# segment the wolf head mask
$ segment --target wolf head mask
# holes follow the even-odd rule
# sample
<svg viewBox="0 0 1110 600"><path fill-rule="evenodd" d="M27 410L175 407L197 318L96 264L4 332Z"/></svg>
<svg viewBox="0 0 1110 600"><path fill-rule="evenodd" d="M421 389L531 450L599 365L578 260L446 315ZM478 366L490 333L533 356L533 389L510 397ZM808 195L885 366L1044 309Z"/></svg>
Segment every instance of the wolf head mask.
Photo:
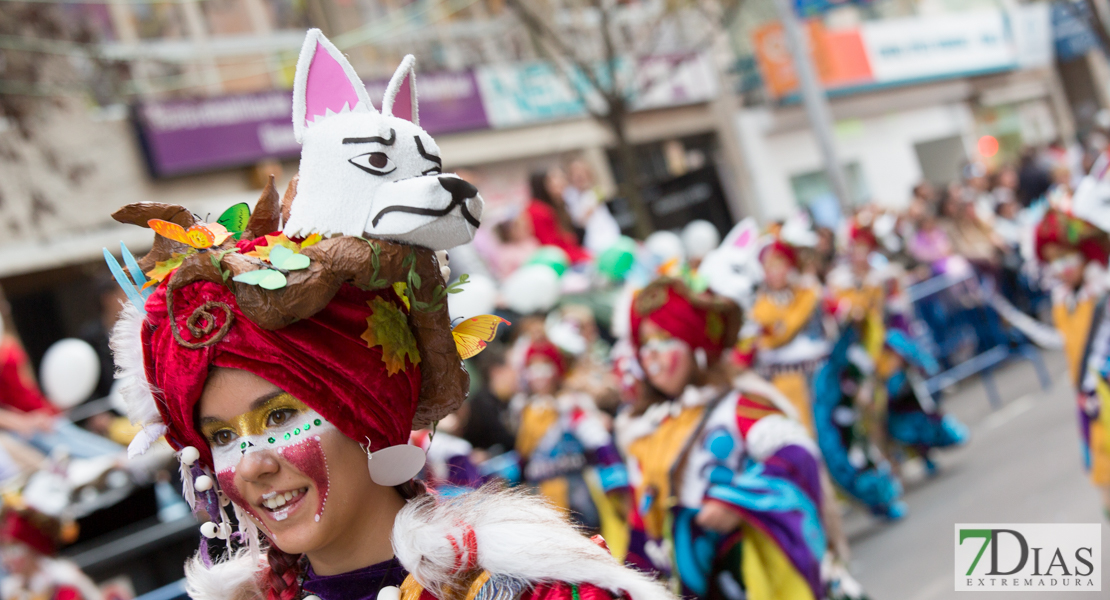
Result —
<svg viewBox="0 0 1110 600"><path fill-rule="evenodd" d="M365 87L345 57L316 28L308 32L298 60L294 84L293 119L295 137L302 145L299 181L284 233L289 236L306 236L310 234L364 236L388 239L443 250L469 242L479 224L484 202L474 186L453 174L443 173L439 148L429 134L420 127L413 56L405 56L385 90L381 113L373 107Z"/></svg>

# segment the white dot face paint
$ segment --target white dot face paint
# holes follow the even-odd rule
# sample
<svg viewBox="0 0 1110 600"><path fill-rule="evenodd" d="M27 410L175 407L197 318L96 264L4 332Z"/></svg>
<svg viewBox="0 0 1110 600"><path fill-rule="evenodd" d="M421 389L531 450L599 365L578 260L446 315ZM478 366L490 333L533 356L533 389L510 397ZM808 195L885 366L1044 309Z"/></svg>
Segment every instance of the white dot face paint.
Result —
<svg viewBox="0 0 1110 600"><path fill-rule="evenodd" d="M218 481L223 492L235 503L272 534L274 526L286 520L295 512L311 508L309 504L315 504L314 521L319 523L330 489L327 461L321 443L321 436L333 432L342 436L334 426L292 396L282 393L228 422L209 422L202 426L205 436L209 439ZM272 489L256 498L245 498L241 489L244 468L241 463L257 452L273 452L282 462L309 479L312 484L290 489Z"/></svg>

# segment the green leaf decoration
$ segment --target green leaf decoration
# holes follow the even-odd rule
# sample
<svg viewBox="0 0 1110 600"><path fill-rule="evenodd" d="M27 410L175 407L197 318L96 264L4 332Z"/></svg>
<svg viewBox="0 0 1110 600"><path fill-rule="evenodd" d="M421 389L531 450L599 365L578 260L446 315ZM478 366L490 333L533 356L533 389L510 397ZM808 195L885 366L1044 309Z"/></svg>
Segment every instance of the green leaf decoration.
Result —
<svg viewBox="0 0 1110 600"><path fill-rule="evenodd" d="M279 269L283 269L289 271L306 269L309 266L310 260L308 256L301 254L295 253L291 250L283 246L276 246L270 251L269 262Z"/></svg>
<svg viewBox="0 0 1110 600"><path fill-rule="evenodd" d="M265 289L271 290L280 289L286 286L287 280L285 276L278 271L267 269L260 269L239 274L231 280L250 285L256 285Z"/></svg>
<svg viewBox="0 0 1110 600"><path fill-rule="evenodd" d="M244 202L232 206L223 212L217 220L217 223L225 227L233 235L236 240L240 239L249 221L250 215L250 209L248 204Z"/></svg>

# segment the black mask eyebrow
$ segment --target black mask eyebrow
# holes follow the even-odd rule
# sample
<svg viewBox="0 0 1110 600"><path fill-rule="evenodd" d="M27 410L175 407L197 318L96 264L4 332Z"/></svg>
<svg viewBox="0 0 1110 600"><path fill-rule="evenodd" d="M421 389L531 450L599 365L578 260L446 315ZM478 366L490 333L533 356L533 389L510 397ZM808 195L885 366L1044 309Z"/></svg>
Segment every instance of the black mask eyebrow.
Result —
<svg viewBox="0 0 1110 600"><path fill-rule="evenodd" d="M388 146L392 146L396 141L396 134L395 130L391 128L390 131L390 136L388 139L377 136L373 137L357 138L344 138L342 141L343 144L377 143Z"/></svg>
<svg viewBox="0 0 1110 600"><path fill-rule="evenodd" d="M440 158L427 152L425 149L419 136L414 136L419 154L426 159L436 164L442 168L442 162Z"/></svg>

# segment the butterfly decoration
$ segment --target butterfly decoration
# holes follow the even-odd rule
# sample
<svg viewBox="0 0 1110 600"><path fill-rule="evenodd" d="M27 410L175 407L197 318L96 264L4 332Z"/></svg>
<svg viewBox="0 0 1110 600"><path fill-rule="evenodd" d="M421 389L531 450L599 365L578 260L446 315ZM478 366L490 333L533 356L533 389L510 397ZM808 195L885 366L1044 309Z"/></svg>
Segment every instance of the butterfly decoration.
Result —
<svg viewBox="0 0 1110 600"><path fill-rule="evenodd" d="M459 355L463 359L469 359L484 350L488 342L494 340L499 324L512 325L509 321L497 316L488 314L469 318L461 322L453 328L452 333Z"/></svg>
<svg viewBox="0 0 1110 600"><path fill-rule="evenodd" d="M284 288L288 283L286 275L290 271L302 270L308 267L310 263L309 257L303 254L296 253L287 247L278 245L271 248L268 258L272 268L264 268L242 273L232 278L234 281L251 285L256 285L264 289L273 290Z"/></svg>
<svg viewBox="0 0 1110 600"><path fill-rule="evenodd" d="M248 225L251 214L249 206L246 202L242 202L230 207L221 214L216 223L226 229L234 239L240 240L243 233Z"/></svg>
<svg viewBox="0 0 1110 600"><path fill-rule="evenodd" d="M152 219L148 221L148 226L163 237L192 247L198 250L204 250L222 244L231 234L224 226L218 223L205 223L195 224L187 229L175 223L159 219Z"/></svg>
<svg viewBox="0 0 1110 600"><path fill-rule="evenodd" d="M126 273L119 263L105 247L103 253L106 262L116 282L123 290L132 304L145 314L144 306L146 299L155 291L149 287L149 283L138 263L124 243L120 243L122 257L127 268Z"/></svg>

